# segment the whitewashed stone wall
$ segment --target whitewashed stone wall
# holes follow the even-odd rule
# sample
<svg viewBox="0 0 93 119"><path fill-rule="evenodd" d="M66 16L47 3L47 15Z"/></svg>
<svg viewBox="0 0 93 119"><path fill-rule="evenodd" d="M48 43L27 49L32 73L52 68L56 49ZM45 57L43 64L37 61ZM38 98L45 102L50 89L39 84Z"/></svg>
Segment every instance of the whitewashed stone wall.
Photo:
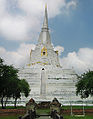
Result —
<svg viewBox="0 0 93 119"><path fill-rule="evenodd" d="M32 98L33 98L37 101L51 100L55 97L59 99L61 101L68 101L70 100L77 101L81 99L77 96L76 95L76 90L75 85L77 81L77 77L73 70L69 69L63 69L59 67L53 67L52 65L46 66L48 65L44 66L38 65L36 66L26 67L20 70L19 75L20 79L24 79L23 78L27 80L30 86L31 90L30 94L28 98L28 99L22 98L22 102L24 99L25 101L29 99ZM42 99L40 95L41 87L41 72L42 68L45 68L46 74L48 78L47 77L46 84L46 98Z"/></svg>
<svg viewBox="0 0 93 119"><path fill-rule="evenodd" d="M35 50L32 51L31 55L31 59L30 63L31 65L34 64L38 64L36 63L40 62L40 64L47 63L48 65L52 65L56 66L60 64L59 63L57 52L56 54L51 44L50 45L46 45L40 44L41 45L37 45L35 49ZM41 50L44 46L47 50L47 56L41 56Z"/></svg>

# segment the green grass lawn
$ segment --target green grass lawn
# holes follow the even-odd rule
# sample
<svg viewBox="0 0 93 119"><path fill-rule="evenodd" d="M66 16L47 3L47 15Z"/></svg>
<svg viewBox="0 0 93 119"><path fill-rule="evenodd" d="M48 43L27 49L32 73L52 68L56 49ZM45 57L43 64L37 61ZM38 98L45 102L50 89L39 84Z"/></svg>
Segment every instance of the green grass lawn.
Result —
<svg viewBox="0 0 93 119"><path fill-rule="evenodd" d="M0 119L18 119L19 116L0 116Z"/></svg>
<svg viewBox="0 0 93 119"><path fill-rule="evenodd" d="M50 114L50 109L37 109L36 112L38 115L41 114Z"/></svg>
<svg viewBox="0 0 93 119"><path fill-rule="evenodd" d="M25 109L27 107L23 106L17 106L16 110L17 109ZM13 106L6 106L6 109L15 109L15 107ZM1 105L0 108L1 109L2 109Z"/></svg>
<svg viewBox="0 0 93 119"><path fill-rule="evenodd" d="M87 115L83 117L78 116L80 117L73 116L65 115L64 116L63 115L64 119L93 119L93 115Z"/></svg>
<svg viewBox="0 0 93 119"><path fill-rule="evenodd" d="M73 109L82 109L84 107L82 106L72 106ZM71 109L71 106L63 106L60 108L65 109ZM85 109L93 109L93 106L84 106Z"/></svg>
<svg viewBox="0 0 93 119"><path fill-rule="evenodd" d="M84 107L82 106L72 106L73 109L82 109ZM60 108L65 109L71 109L71 107L69 106L63 106ZM17 106L17 109L25 109L27 107L23 106ZM93 106L84 106L85 109L93 109ZM7 106L6 109L15 109L14 106ZM1 110L1 105L0 108ZM46 110L46 109L45 108L45 110Z"/></svg>

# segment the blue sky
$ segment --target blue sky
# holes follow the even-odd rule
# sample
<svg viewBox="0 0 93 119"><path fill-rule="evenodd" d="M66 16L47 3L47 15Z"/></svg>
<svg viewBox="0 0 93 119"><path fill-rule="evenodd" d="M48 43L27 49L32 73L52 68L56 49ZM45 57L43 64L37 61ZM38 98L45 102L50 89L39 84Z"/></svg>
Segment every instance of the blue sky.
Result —
<svg viewBox="0 0 93 119"><path fill-rule="evenodd" d="M65 48L64 54L66 55L69 52L74 51L78 51L79 48L85 48L83 47L93 48L93 0L79 0L77 6L78 7L74 10L72 10L70 14L66 16L62 15L60 15L55 18L50 20L50 25L51 27L54 31L54 33L52 33L52 42L56 45L60 44L61 45Z"/></svg>
<svg viewBox="0 0 93 119"><path fill-rule="evenodd" d="M56 17L49 19L49 26L50 30L53 30L52 34L51 32L51 37L52 41L55 46L60 44L61 45L65 48L65 50L64 54L66 55L68 52L73 51L78 51L79 47L80 48L86 47L93 48L92 41L93 43L93 0L78 0L77 3L77 7L73 10L72 8L68 15L64 14L57 15ZM5 48L8 50L14 50L19 47L20 42L19 41L15 41L5 40L4 39L2 35L0 38L0 46L6 47ZM31 40L32 41L25 41L28 42L35 42ZM41 29L37 29L40 30L37 32L40 32ZM16 11L15 9L14 13Z"/></svg>
<svg viewBox="0 0 93 119"><path fill-rule="evenodd" d="M19 62L23 60L23 65L26 60L26 55L29 54L31 47L32 49L36 46L33 45L37 43L39 33L41 30L42 25L44 16L44 4L47 2L48 6L49 23L49 27L51 32L51 39L54 46L55 47L57 46L64 47L64 52L60 55L60 59L61 63L65 67L69 68L74 67L78 73L79 69L78 64L80 65L81 72L87 71L85 70L88 69L92 69L93 67L91 64L93 60L92 56L93 52L93 0L50 0L52 1L46 0L46 1L42 0L35 0L34 2L30 0L26 1L27 0L13 0L15 1L9 0L0 0L0 17L1 21L0 26L0 56L7 62L5 63L11 64L11 63L18 66L21 66ZM22 53L25 49L26 50L26 54ZM73 61L70 61L70 57L72 59L73 57ZM69 62L68 66L65 62ZM61 50L60 48L57 50ZM14 59L16 59L15 63ZM86 69L82 68L85 67ZM10 59L11 56L11 61Z"/></svg>

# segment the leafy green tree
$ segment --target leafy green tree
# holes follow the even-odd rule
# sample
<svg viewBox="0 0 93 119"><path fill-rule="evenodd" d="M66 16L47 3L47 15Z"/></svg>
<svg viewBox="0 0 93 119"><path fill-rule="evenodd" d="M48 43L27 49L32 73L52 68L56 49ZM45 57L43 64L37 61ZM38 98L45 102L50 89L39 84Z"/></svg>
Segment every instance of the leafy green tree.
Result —
<svg viewBox="0 0 93 119"><path fill-rule="evenodd" d="M16 89L18 87L15 87L16 85L16 81L17 83L19 79L18 78L18 74L17 76L18 70L12 66L9 66L8 78L7 81L8 79L7 83L8 82L6 87L7 87L6 97L6 101L5 102L7 102L7 100L11 98L12 97L14 86Z"/></svg>
<svg viewBox="0 0 93 119"><path fill-rule="evenodd" d="M14 90L13 90L13 97L15 100L14 106L16 108L16 103L17 103L17 100L18 98L21 98L21 94L23 93L25 97L28 97L29 96L29 92L30 92L29 85L27 81L23 79L23 80L19 80L15 84L17 85L14 86ZM16 86L16 87L15 87Z"/></svg>
<svg viewBox="0 0 93 119"><path fill-rule="evenodd" d="M3 61L0 57L0 86L1 88L2 81L3 69L2 70L3 66Z"/></svg>
<svg viewBox="0 0 93 119"><path fill-rule="evenodd" d="M7 94L8 84L7 77L8 79L8 71L9 67L5 65L3 65L2 68L1 76L0 85L0 94L1 100L2 108L4 108L3 101L4 103L4 98L5 98Z"/></svg>
<svg viewBox="0 0 93 119"><path fill-rule="evenodd" d="M80 95L82 99L83 98L88 98L89 96L93 96L93 71L89 71L85 73L78 77L79 80L76 85L76 95Z"/></svg>
<svg viewBox="0 0 93 119"><path fill-rule="evenodd" d="M28 82L24 79L22 79L20 83L21 83L21 93L24 93L25 97L28 97L29 96L30 88Z"/></svg>
<svg viewBox="0 0 93 119"><path fill-rule="evenodd" d="M15 81L13 80L16 80L18 76L17 77L18 70L13 67L14 66L10 66L2 64L1 63L1 68L0 73L1 71L0 75L1 73L0 78L0 96L1 100L2 108L5 108L7 100L10 98L11 98L12 92L12 90L11 83ZM5 105L4 107L4 103L5 101Z"/></svg>
<svg viewBox="0 0 93 119"><path fill-rule="evenodd" d="M28 82L27 81L23 79L24 80L20 80L18 77L18 69L17 69L12 66L10 66L3 64L3 61L0 57L0 98L2 106L2 108L5 108L6 106L6 102L7 104L8 99L13 98L15 99L14 104L15 108L16 107L16 103L18 98L21 98L21 94L24 93L24 96L27 97L28 97L30 91Z"/></svg>
<svg viewBox="0 0 93 119"><path fill-rule="evenodd" d="M0 58L0 67L3 63L3 60L4 59Z"/></svg>
<svg viewBox="0 0 93 119"><path fill-rule="evenodd" d="M23 93L25 97L28 97L29 95L30 90L28 82L24 79L20 80L19 80L15 83L16 85L14 87L13 93L13 97L15 100L14 107L16 108L17 99L20 98L21 98L21 94Z"/></svg>
<svg viewBox="0 0 93 119"><path fill-rule="evenodd" d="M3 81L3 61L0 57L0 95L1 105L2 103L2 97L1 94L2 96L3 85L2 87ZM3 108L3 105L2 106Z"/></svg>
<svg viewBox="0 0 93 119"><path fill-rule="evenodd" d="M20 80L18 79L14 81L16 82L11 85L13 86L12 89L13 89L12 92L12 97L13 97L15 101L14 102L14 107L16 108L17 99L21 97L21 91Z"/></svg>

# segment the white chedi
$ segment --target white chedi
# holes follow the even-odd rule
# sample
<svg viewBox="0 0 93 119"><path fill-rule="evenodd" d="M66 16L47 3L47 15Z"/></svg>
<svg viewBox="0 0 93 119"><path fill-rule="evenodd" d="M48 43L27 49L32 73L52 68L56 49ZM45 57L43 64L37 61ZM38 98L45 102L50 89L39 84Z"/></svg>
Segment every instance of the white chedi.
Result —
<svg viewBox="0 0 93 119"><path fill-rule="evenodd" d="M72 69L63 69L60 65L58 55L58 51L55 51L52 45L51 46L51 42L50 35L48 25L47 8L45 8L45 16L43 25L35 50L31 50L30 55L30 60L28 65L21 69L20 68L19 75L20 79L26 79L28 82L30 86L31 91L29 96L28 99L26 99L23 97L22 96L22 101L25 101L31 99L29 98L34 98L35 101L51 101L55 96L60 102L64 101L68 101L71 100L75 101L80 100L80 98L76 96L75 91L76 93L76 90L75 85L77 81L77 77L75 73ZM42 70L43 69L45 70Z"/></svg>

